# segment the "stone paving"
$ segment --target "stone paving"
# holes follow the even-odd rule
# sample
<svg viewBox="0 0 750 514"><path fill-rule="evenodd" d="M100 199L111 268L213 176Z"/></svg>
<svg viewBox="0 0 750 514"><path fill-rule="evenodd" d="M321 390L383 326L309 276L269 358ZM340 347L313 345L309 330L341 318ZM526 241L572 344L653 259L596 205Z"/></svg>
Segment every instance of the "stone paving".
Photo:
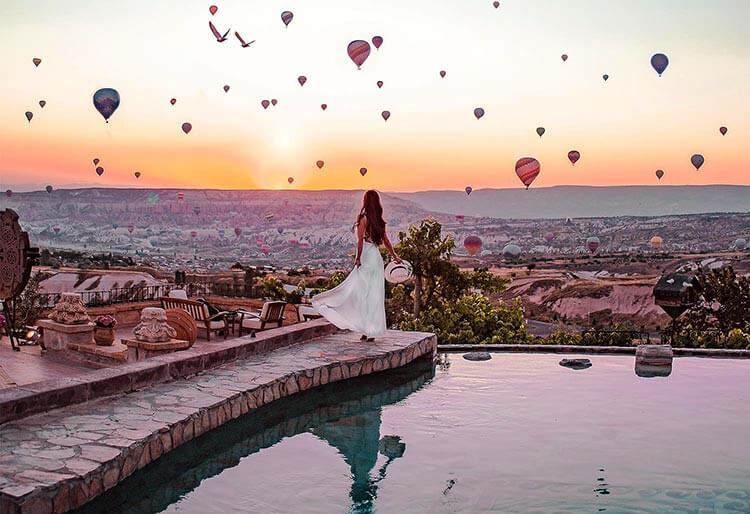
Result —
<svg viewBox="0 0 750 514"><path fill-rule="evenodd" d="M241 359L193 376L155 385L126 394L74 405L0 425L0 510L3 514L60 513L80 506L175 447L252 410L286 396L325 384L402 366L424 355L435 356L437 344L434 334L390 331L373 343L361 342L356 334L340 333Z"/></svg>

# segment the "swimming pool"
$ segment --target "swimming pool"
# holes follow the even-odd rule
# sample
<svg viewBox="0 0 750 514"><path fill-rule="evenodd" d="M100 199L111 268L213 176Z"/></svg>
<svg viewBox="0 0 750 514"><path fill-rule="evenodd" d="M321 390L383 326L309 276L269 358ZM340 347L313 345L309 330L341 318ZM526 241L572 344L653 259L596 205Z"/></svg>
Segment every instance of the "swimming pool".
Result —
<svg viewBox="0 0 750 514"><path fill-rule="evenodd" d="M443 355L437 367L423 361L395 371L336 384L287 399L239 419L177 449L84 508L82 512L257 513L307 513L367 512L390 513L558 512L750 512L750 445L747 441L750 418L750 361L689 358L675 359L672 374L666 378L641 378L634 373L634 357L594 355L590 369L575 371L558 366L561 355L494 354L489 362L469 362L456 355Z"/></svg>

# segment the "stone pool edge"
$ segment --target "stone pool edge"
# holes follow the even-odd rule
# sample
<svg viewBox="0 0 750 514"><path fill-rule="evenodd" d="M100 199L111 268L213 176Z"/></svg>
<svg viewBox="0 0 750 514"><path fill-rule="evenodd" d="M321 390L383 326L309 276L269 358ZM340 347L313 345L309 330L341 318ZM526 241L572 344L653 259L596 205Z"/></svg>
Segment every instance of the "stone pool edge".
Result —
<svg viewBox="0 0 750 514"><path fill-rule="evenodd" d="M507 344L477 345L446 344L437 346L438 352L451 353L484 351L502 353L544 353L577 354L616 354L635 355L637 347L611 346L547 345L529 344ZM750 359L750 350L732 349L688 348L679 348L673 347L673 353L675 357L735 358L740 359Z"/></svg>
<svg viewBox="0 0 750 514"><path fill-rule="evenodd" d="M196 407L193 412L176 421L168 422L162 427L121 450L114 458L104 459L97 468L83 475L63 479L43 487L21 487L15 495L6 491L0 492L0 513L5 514L45 514L63 512L80 507L105 491L110 489L129 476L177 447L253 410L283 398L323 385L400 367L427 356L434 359L437 351L437 339L435 335L422 333L421 338L405 347L375 355L355 357L300 370L278 376L254 387L240 392L231 392L215 403L205 407Z"/></svg>

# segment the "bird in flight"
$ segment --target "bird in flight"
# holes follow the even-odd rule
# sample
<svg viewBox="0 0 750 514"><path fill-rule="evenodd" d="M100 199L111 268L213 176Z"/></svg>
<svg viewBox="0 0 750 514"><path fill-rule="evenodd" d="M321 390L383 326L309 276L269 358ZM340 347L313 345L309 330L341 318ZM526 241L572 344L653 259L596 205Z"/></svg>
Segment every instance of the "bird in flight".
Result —
<svg viewBox="0 0 750 514"><path fill-rule="evenodd" d="M230 33L231 29L232 28L228 29L222 36L211 21L209 21L209 26L214 36L217 40L217 42L222 42L226 41L226 36Z"/></svg>
<svg viewBox="0 0 750 514"><path fill-rule="evenodd" d="M255 42L255 40L251 41L248 43L246 43L239 33L240 32L235 31L234 34L241 44L242 48L246 48L248 47Z"/></svg>

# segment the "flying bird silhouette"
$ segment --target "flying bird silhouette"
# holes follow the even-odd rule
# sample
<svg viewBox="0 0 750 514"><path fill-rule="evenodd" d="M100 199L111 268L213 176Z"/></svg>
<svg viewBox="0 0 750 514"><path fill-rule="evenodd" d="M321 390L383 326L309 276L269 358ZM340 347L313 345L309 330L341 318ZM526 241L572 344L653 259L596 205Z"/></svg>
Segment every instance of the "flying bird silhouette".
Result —
<svg viewBox="0 0 750 514"><path fill-rule="evenodd" d="M255 40L251 41L248 43L246 43L239 33L236 30L234 33L236 37L240 42L242 47L245 48L249 47L249 46L255 42Z"/></svg>
<svg viewBox="0 0 750 514"><path fill-rule="evenodd" d="M215 38L216 38L217 42L222 42L226 41L227 36L231 30L231 28L229 29L222 36L211 21L209 21L209 26Z"/></svg>

